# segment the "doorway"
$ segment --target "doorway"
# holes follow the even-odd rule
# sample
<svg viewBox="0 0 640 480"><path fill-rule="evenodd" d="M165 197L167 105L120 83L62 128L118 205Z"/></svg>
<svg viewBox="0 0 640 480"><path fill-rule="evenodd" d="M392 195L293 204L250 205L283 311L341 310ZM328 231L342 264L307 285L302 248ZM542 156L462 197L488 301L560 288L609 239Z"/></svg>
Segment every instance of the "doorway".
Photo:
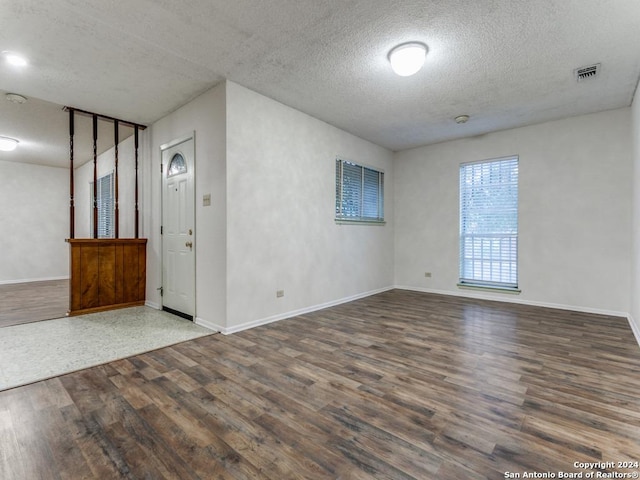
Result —
<svg viewBox="0 0 640 480"><path fill-rule="evenodd" d="M194 166L194 136L192 135L161 146L162 174L162 299L163 309L191 320L195 317L195 227Z"/></svg>

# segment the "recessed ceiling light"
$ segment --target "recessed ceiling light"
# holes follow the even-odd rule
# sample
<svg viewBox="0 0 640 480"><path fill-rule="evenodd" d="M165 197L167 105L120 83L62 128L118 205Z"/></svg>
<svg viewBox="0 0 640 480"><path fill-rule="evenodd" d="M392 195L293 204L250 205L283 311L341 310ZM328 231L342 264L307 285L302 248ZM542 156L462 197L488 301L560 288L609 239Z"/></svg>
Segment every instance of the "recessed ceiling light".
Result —
<svg viewBox="0 0 640 480"><path fill-rule="evenodd" d="M18 140L8 137L0 136L0 151L11 151L15 150L19 142Z"/></svg>
<svg viewBox="0 0 640 480"><path fill-rule="evenodd" d="M21 67L25 66L29 63L26 58L14 52L8 51L3 51L2 53L7 63L13 66Z"/></svg>
<svg viewBox="0 0 640 480"><path fill-rule="evenodd" d="M469 115L460 115L456 117L455 118L456 123L460 124L464 124L465 123L470 119Z"/></svg>
<svg viewBox="0 0 640 480"><path fill-rule="evenodd" d="M21 95L13 93L7 93L6 95L6 99L11 102L17 104L23 104L27 102L27 98Z"/></svg>
<svg viewBox="0 0 640 480"><path fill-rule="evenodd" d="M418 72L423 66L428 49L425 44L418 42L408 42L394 47L390 52L388 57L394 72L401 76L410 76Z"/></svg>

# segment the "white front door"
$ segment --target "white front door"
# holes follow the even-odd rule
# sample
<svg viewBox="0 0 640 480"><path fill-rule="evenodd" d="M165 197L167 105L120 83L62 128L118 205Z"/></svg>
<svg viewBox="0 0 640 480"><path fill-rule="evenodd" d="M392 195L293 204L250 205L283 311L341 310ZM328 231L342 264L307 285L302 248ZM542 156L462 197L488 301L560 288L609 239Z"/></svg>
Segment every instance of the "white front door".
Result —
<svg viewBox="0 0 640 480"><path fill-rule="evenodd" d="M163 188L162 203L162 236L163 308L191 319L195 316L195 220L194 209L195 205L194 190L194 137L189 137L161 146L162 158L162 184Z"/></svg>

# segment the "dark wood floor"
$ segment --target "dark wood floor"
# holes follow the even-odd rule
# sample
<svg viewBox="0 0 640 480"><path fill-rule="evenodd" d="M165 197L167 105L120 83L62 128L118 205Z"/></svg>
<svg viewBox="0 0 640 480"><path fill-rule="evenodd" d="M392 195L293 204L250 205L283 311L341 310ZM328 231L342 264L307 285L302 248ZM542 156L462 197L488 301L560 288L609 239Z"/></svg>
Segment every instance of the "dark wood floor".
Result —
<svg viewBox="0 0 640 480"><path fill-rule="evenodd" d="M69 307L69 280L50 280L44 281L0 285L0 327L15 325L56 318L64 317Z"/></svg>
<svg viewBox="0 0 640 480"><path fill-rule="evenodd" d="M396 290L229 336L214 335L90 369L0 393L0 477L4 479L333 479L503 479L506 472L596 472L574 467L574 462L640 461L640 350L625 319ZM639 469L607 468L603 471L633 472Z"/></svg>

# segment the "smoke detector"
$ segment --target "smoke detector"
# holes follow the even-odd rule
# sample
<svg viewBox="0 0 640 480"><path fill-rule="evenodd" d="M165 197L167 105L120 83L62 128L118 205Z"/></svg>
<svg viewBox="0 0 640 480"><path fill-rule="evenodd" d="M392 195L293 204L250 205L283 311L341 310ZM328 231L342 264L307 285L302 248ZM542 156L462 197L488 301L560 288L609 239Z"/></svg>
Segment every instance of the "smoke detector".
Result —
<svg viewBox="0 0 640 480"><path fill-rule="evenodd" d="M578 68L574 70L575 77L577 82L582 82L582 81L595 78L599 74L601 64L600 63Z"/></svg>

